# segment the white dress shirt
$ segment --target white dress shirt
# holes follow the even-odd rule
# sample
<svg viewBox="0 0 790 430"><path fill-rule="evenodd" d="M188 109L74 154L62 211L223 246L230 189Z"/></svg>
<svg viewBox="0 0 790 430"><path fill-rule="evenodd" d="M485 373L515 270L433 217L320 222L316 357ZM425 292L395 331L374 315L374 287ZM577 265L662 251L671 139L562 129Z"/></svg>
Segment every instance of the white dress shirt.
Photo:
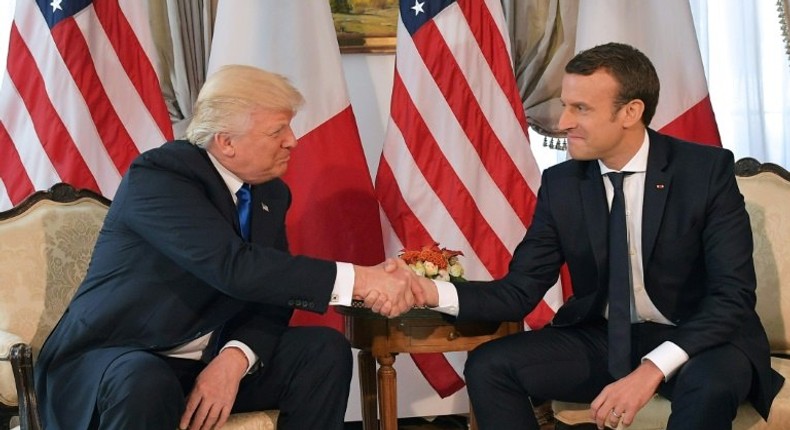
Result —
<svg viewBox="0 0 790 430"><path fill-rule="evenodd" d="M621 171L633 173L625 177L624 188L630 262L632 278L632 302L631 306L633 322L650 322L673 325L656 307L645 290L642 254L642 214L647 163L649 148L649 138L646 130L643 143L639 150ZM651 360L661 371L667 381L689 358L688 354L673 342L666 341L644 356L641 360ZM439 306L433 309L437 311L457 316L459 311L457 291L451 282L435 281L439 295ZM608 178L603 181L610 208L613 197L613 188ZM599 159L601 175L614 171L606 167Z"/></svg>
<svg viewBox="0 0 790 430"><path fill-rule="evenodd" d="M338 262L336 277L329 305L351 305L355 276L353 265L349 263ZM211 332L198 338L170 350L161 352L161 355L178 358L200 360L213 332ZM208 154L210 160L221 176L227 187L235 204L237 200L236 193L243 185L243 181L219 163L212 155ZM258 360L257 355L245 344L239 341L231 340L222 347L220 351L230 347L238 348L244 353L248 361L247 373Z"/></svg>

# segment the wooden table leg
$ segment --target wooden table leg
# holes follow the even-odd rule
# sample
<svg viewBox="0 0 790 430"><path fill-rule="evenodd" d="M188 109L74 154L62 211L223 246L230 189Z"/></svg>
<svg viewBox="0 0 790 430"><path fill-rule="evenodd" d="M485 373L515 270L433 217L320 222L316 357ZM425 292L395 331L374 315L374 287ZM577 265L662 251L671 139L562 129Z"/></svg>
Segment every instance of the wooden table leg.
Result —
<svg viewBox="0 0 790 430"><path fill-rule="evenodd" d="M377 398L376 375L376 367L370 351L360 350L358 354L359 380L361 397L362 419L363 430L378 430L377 407L378 403Z"/></svg>
<svg viewBox="0 0 790 430"><path fill-rule="evenodd" d="M375 357L379 365L378 374L379 406L379 414L381 422L381 430L397 430L397 403L396 372L393 366L395 359L394 353Z"/></svg>

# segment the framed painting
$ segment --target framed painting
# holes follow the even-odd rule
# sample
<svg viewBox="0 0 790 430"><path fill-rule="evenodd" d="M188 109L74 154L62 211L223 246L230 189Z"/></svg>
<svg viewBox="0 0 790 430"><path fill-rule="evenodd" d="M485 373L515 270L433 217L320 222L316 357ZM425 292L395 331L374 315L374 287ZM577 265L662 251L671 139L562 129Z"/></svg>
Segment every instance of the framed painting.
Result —
<svg viewBox="0 0 790 430"><path fill-rule="evenodd" d="M346 53L391 53L395 51L396 35L398 12L398 0L329 0L335 28L341 52Z"/></svg>

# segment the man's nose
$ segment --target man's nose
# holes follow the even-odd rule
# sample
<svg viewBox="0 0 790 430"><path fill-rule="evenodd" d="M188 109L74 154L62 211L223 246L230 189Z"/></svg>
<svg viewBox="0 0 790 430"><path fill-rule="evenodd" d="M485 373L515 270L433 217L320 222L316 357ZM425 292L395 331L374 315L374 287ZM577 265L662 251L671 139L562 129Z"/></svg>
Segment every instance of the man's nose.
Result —
<svg viewBox="0 0 790 430"><path fill-rule="evenodd" d="M297 140L293 131L291 127L289 126L284 137L283 142L281 146L284 148L293 149L298 145L298 140Z"/></svg>
<svg viewBox="0 0 790 430"><path fill-rule="evenodd" d="M564 108L561 114L557 124L558 129L562 131L566 131L574 127L575 121L572 114L569 113L567 108Z"/></svg>

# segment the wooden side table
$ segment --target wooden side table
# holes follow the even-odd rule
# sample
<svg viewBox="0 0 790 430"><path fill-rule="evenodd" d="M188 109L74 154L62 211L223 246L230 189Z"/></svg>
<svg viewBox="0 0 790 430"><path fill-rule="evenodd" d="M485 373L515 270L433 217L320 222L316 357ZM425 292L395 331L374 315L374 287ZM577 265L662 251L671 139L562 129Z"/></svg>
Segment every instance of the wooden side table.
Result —
<svg viewBox="0 0 790 430"><path fill-rule="evenodd" d="M381 421L381 430L397 430L397 403L396 374L393 364L398 353L421 353L467 351L486 341L521 331L523 326L518 322L461 322L453 324L445 320L440 313L425 309L414 309L394 319L388 319L362 307L339 307L335 308L345 317L345 334L352 346L360 350L358 357L362 410L363 428L367 430L378 429L376 411L377 404ZM473 416L470 412L471 429L476 430L476 424ZM376 375L376 361L380 367Z"/></svg>

